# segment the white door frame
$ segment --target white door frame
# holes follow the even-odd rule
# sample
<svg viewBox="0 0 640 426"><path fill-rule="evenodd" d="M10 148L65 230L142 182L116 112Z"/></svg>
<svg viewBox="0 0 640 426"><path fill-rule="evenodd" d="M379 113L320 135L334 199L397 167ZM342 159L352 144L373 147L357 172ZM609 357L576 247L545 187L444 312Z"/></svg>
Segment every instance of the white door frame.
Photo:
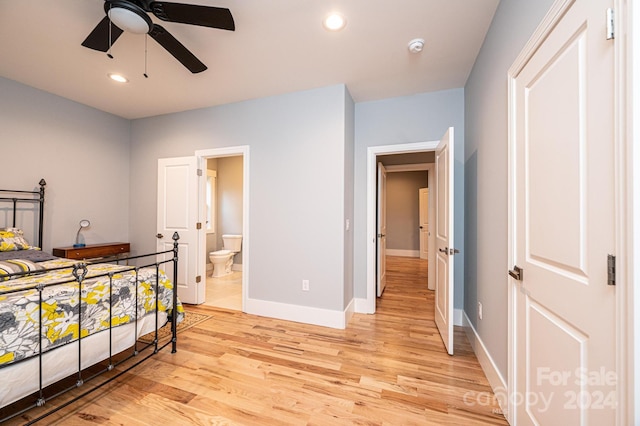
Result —
<svg viewBox="0 0 640 426"><path fill-rule="evenodd" d="M366 260L367 274L367 296L362 307L358 312L373 314L376 310L376 224L377 188L376 184L377 168L376 160L378 155L398 154L404 153L434 151L437 147L439 141L424 142L368 147L367 152L367 231L366 235L367 241L367 256Z"/></svg>
<svg viewBox="0 0 640 426"><path fill-rule="evenodd" d="M620 148L618 152L619 179L625 186L617 198L625 203L619 213L627 219L625 229L620 231L625 238L619 241L626 249L627 256L626 263L617 265L617 269L628 284L629 291L624 290L627 301L626 305L621 306L621 320L626 326L621 333L621 339L625 348L630 348L626 358L619 359L619 364L624 366L626 375L629 379L625 386L627 400L623 401L622 409L626 411L628 424L640 424L640 407L637 412L633 408L640 406L640 360L640 350L636 345L640 344L640 315L634 314L636 307L640 307L640 273L635 271L634 265L640 265L640 172L633 172L640 170L640 150L636 142L640 136L640 43L640 6L638 2L615 0L616 16L615 26L628 36L624 40L618 40L615 50L618 83L616 87L616 105L619 110L616 135L619 140Z"/></svg>
<svg viewBox="0 0 640 426"><path fill-rule="evenodd" d="M615 65L614 134L615 154L616 252L616 349L617 381L617 400L616 425L638 424L640 413L633 407L640 407L640 362L640 354L634 345L640 342L640 316L634 317L635 306L640 306L640 275L634 271L634 265L640 264L640 229L633 225L640 222L640 197L640 175L633 170L640 170L640 150L634 148L634 141L639 135L637 127L640 123L640 79L634 75L634 62L640 65L640 7L633 2L625 0L614 0L616 38L614 48ZM513 191L515 184L515 172L512 168L515 114L513 110L515 92L514 87L515 77L573 3L573 0L556 0L508 72L509 125L508 162L509 194ZM514 402L519 396L514 395L515 361L514 357L516 340L514 322L514 287L508 285L508 414L515 411ZM508 200L508 265L514 265L512 241L515 230L515 211L510 194Z"/></svg>
<svg viewBox="0 0 640 426"><path fill-rule="evenodd" d="M428 250L428 265L435 265L435 220L431 220L435 217L435 206L436 200L434 199L435 185L436 180L435 177L435 163L427 163L428 180L428 184L427 188L429 189L428 204L429 225ZM435 268L428 268L428 290L435 290Z"/></svg>
<svg viewBox="0 0 640 426"><path fill-rule="evenodd" d="M250 248L249 218L250 170L249 145L199 150L195 151L195 155L197 160L198 168L206 171L206 160L209 158L215 158L235 156L243 156L243 184L242 243L242 311L245 312L246 302L249 294ZM206 278L206 255L202 255L198 260L198 274ZM199 253L206 254L206 232L202 232L199 241ZM206 215L206 207L203 201L199 207L199 221L203 223ZM199 191L199 199L204 199L206 188L206 184L204 178Z"/></svg>
<svg viewBox="0 0 640 426"><path fill-rule="evenodd" d="M377 224L376 269L376 296L381 297L384 291L386 284L386 231L387 233L386 218L387 204L386 199L387 177L386 167L379 161L377 167Z"/></svg>
<svg viewBox="0 0 640 426"><path fill-rule="evenodd" d="M429 221L430 217L429 212L429 202L430 192L428 187L423 187L418 189L418 205L419 231L419 259L428 259L429 247ZM427 241L424 240L424 232L427 236ZM422 226L426 223L426 229ZM426 251L426 255L424 258L423 256ZM423 198L422 194L427 196ZM426 209L424 204L426 201ZM426 221L424 220L426 216Z"/></svg>

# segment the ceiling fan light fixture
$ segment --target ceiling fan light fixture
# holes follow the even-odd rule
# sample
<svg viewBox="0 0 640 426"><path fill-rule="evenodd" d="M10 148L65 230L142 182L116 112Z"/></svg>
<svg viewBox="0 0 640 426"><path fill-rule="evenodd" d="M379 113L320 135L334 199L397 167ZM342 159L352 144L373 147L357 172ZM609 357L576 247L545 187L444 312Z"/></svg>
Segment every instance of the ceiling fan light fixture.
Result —
<svg viewBox="0 0 640 426"><path fill-rule="evenodd" d="M135 5L125 1L113 1L105 3L105 8L108 16L112 23L122 30L128 32L136 34L145 34L149 32L152 27L152 21L144 10Z"/></svg>
<svg viewBox="0 0 640 426"><path fill-rule="evenodd" d="M109 73L108 76L111 79L117 82L122 83L128 83L129 80L125 77L120 74L114 73Z"/></svg>
<svg viewBox="0 0 640 426"><path fill-rule="evenodd" d="M346 19L341 15L337 13L332 13L325 18L323 22L323 26L330 31L338 31L342 29L346 26Z"/></svg>

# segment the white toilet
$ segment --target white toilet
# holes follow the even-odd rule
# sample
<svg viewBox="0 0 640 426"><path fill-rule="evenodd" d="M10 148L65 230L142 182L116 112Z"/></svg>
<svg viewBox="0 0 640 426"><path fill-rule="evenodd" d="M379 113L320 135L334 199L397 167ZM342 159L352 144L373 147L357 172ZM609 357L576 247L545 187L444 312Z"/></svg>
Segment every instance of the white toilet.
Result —
<svg viewBox="0 0 640 426"><path fill-rule="evenodd" d="M222 235L223 245L223 249L221 250L210 252L209 256L210 260L213 265L213 270L212 277L219 277L231 274L234 255L241 250L242 235L225 234Z"/></svg>

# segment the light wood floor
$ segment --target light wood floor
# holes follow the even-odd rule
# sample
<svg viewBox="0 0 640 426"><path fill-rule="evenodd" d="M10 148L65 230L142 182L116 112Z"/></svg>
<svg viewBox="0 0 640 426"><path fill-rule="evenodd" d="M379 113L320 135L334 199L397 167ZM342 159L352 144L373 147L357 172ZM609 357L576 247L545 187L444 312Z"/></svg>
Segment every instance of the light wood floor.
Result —
<svg viewBox="0 0 640 426"><path fill-rule="evenodd" d="M211 307L221 308L238 311L242 310L242 271L234 271L230 274L222 277L207 277L206 282L205 300L204 305Z"/></svg>
<svg viewBox="0 0 640 426"><path fill-rule="evenodd" d="M247 315L240 312L201 306L189 310L211 314L211 318L179 334L177 354L163 352L81 402L74 404L42 422L46 424L201 425L352 425L500 425L507 424L492 396L490 388L462 330L456 330L455 356L447 356L433 321L433 293L426 289L426 264L416 259L388 257L388 284L375 315L355 314L345 331Z"/></svg>

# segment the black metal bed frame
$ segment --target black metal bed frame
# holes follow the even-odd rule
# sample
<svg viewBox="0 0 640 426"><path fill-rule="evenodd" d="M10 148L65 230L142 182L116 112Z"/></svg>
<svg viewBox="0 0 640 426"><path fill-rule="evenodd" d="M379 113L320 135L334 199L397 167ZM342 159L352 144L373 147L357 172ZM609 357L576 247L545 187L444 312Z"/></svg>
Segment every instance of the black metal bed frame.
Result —
<svg viewBox="0 0 640 426"><path fill-rule="evenodd" d="M96 333L108 332L109 336L109 356L105 359L91 361L93 367L106 361L107 366L96 372L90 371L91 367L82 369L82 343L86 338L95 334L82 336L82 295L83 283L88 272L87 265L99 262L79 262L73 266L72 278L62 282L36 284L32 287L0 291L1 296L33 289L38 290L39 306L39 333L41 343L43 333L42 320L43 291L48 288L62 285L77 284L80 297L78 305L78 338L64 345L77 343L78 361L75 384L56 391L51 395L46 395L46 388L52 384L44 385L43 368L43 355L58 348L42 351L42 343L38 345L38 354L0 367L0 371L22 362L38 357L38 388L34 400L34 392L19 400L29 405L0 418L0 423L19 416L36 407L43 407L47 402L81 386L90 381L97 378L118 366L148 351L144 357L109 377L104 381L57 406L52 408L25 424L33 424L66 407L121 376L156 354L171 343L171 353L177 352L177 328L178 306L177 290L178 268L178 244L179 236L176 231L173 235L173 248L166 251L117 259L118 263L122 261L136 260L156 256L155 262L139 266L127 266L120 270L91 276L90 278L109 277L109 327ZM135 303L138 307L139 269L155 267L156 276L155 283L155 307L154 339L149 343L139 342L137 324L139 320L137 307L134 320L128 324L134 324L134 346L114 355L112 335L114 327L112 314L113 298L113 278L115 274L134 272L136 277ZM170 317L171 331L171 339L160 345L158 336L159 314L158 292L160 264L173 264L173 276L172 309ZM43 231L44 179L40 179L40 191L24 191L0 190L0 193L26 193L35 195L39 198L0 197L0 201L9 201L13 203L13 224L15 228L15 208L19 202L39 202L39 224L38 241L41 248ZM6 278L18 277L24 275L36 275L63 269L69 269L69 265L44 270L20 272L9 274ZM170 259L158 261L157 257L166 254L173 254Z"/></svg>
<svg viewBox="0 0 640 426"><path fill-rule="evenodd" d="M0 189L0 194L13 194L13 196L0 196L0 202L12 202L13 206L12 211L12 226L16 227L16 215L18 203L39 203L38 235L36 247L42 247L43 239L44 202L46 181L42 178L39 182L40 187L39 191L13 190L6 190ZM20 198L15 195L18 194L31 194L31 198Z"/></svg>

